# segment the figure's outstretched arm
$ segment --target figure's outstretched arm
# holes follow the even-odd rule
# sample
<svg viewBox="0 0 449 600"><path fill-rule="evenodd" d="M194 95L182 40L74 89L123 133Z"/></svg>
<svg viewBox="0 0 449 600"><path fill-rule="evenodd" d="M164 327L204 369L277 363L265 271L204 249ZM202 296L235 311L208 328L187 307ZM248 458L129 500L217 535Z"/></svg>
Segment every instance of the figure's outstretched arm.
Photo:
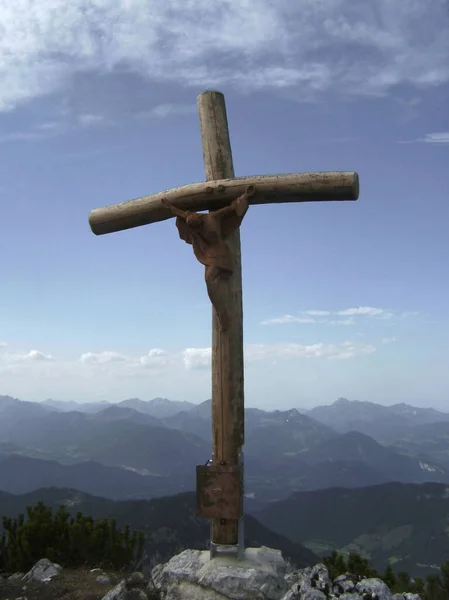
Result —
<svg viewBox="0 0 449 600"><path fill-rule="evenodd" d="M162 204L171 210L172 213L176 216L181 218L185 220L187 217L187 212L177 208L170 203L166 198L162 198L161 200L161 204Z"/></svg>
<svg viewBox="0 0 449 600"><path fill-rule="evenodd" d="M231 204L223 208L213 212L213 214L219 216L223 216L235 213L240 216L239 212L246 212L247 208L247 198L255 193L255 189L254 186L249 186L244 193L233 201ZM246 209L242 210L242 202Z"/></svg>
<svg viewBox="0 0 449 600"><path fill-rule="evenodd" d="M220 209L213 211L213 215L216 216L224 216L230 214L234 212L234 207L232 202L231 205L229 205Z"/></svg>

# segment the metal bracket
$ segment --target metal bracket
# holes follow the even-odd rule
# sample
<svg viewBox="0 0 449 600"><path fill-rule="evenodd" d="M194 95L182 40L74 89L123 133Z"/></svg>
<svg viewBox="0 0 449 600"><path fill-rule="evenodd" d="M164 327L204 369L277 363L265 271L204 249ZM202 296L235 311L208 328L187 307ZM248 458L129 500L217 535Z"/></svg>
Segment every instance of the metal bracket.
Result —
<svg viewBox="0 0 449 600"><path fill-rule="evenodd" d="M237 545L226 546L221 544L213 544L211 534L210 551L210 558L217 556L237 556L238 561L245 559L245 533L243 517L243 451L239 455L239 467L197 467L197 511L200 516L206 516L209 518L228 518L239 519ZM227 476L219 480L226 484L233 484L232 493L225 501L220 504L217 499L218 494L215 486L220 473L222 477L225 472ZM238 516L227 517L223 516L227 507L229 509L229 513ZM210 469L213 468L208 477L206 477L204 469ZM202 475L208 480L208 484L202 483ZM210 501L210 491L212 491L213 502ZM228 473L233 473L231 478ZM235 495L238 489L239 495ZM212 513L213 517L207 516ZM207 506L203 503L207 501Z"/></svg>
<svg viewBox="0 0 449 600"><path fill-rule="evenodd" d="M239 519L241 515L241 504L240 500L242 493L240 466L213 465L209 466L204 465L200 465L196 467L197 477L197 515L209 519Z"/></svg>

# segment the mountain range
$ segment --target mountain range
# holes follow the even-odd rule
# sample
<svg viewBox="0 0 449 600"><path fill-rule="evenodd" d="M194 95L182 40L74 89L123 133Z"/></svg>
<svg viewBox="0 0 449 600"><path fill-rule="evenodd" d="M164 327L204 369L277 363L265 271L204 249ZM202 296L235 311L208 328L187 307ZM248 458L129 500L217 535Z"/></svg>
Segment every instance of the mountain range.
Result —
<svg viewBox="0 0 449 600"><path fill-rule="evenodd" d="M75 411L91 413L99 412L111 406L115 406L131 408L143 414L147 414L159 418L164 418L175 414L182 411L187 411L197 406L192 403L184 401L172 401L165 398L155 398L149 401L144 401L138 398L130 398L117 403L111 403L104 401L99 402L83 403L72 401L61 401L49 399L39 404L61 412Z"/></svg>
<svg viewBox="0 0 449 600"><path fill-rule="evenodd" d="M80 410L64 410L53 407L54 401L37 404L0 396L0 489L14 493L31 491L42 485L72 487L112 499L152 497L195 489L195 465L205 463L211 454L211 400L196 405L160 399L147 402L137 399L111 404L79 405ZM252 408L245 409L245 489L247 496L257 506L286 497L293 492L323 489L335 486L354 488L394 481L416 483L429 481L449 483L449 464L444 435L436 453L433 431L441 429L449 434L449 423L441 412L409 407L405 412L410 415L406 438L399 438L389 446L380 443L365 433L354 431L340 432L311 416L318 409L320 419L330 422L326 416L330 410L341 428L349 405L354 405L353 415L367 424L371 413L378 422L386 407L340 399L330 407L318 407L305 414L295 409L287 411L268 411ZM421 424L436 412L436 422ZM20 472L30 474L21 478L17 473L20 458ZM100 475L107 466L109 475Z"/></svg>
<svg viewBox="0 0 449 600"><path fill-rule="evenodd" d="M278 547L300 564L315 564L318 556L334 550L362 552L381 570L389 559L396 569L416 574L428 573L449 557L449 414L405 405L385 406L341 399L332 404L308 410L266 411L255 408L245 408L245 525L248 544ZM95 517L117 516L119 522L148 532L148 551L161 553L164 559L186 547L204 547L209 537L209 524L195 516L195 465L206 463L211 454L211 400L196 405L159 398L146 402L136 398L117 403L75 404L51 400L41 403L26 402L0 395L0 515L14 516L39 498L55 507L61 503Z"/></svg>
<svg viewBox="0 0 449 600"><path fill-rule="evenodd" d="M444 413L432 408L423 408L415 407L402 403L390 406L386 406L364 401L351 401L344 398L340 398L331 405L318 406L310 410L304 411L307 415L330 427L338 433L346 433L350 431L358 431L372 437L382 443L388 444L405 435L416 426L444 422L449 423L449 413Z"/></svg>

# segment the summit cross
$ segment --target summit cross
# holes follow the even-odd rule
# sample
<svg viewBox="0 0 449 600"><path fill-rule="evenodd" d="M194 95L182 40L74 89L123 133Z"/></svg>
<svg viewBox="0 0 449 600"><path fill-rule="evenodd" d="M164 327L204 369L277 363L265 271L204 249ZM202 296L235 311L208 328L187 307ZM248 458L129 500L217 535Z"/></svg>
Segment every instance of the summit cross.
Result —
<svg viewBox="0 0 449 600"><path fill-rule="evenodd" d="M89 214L89 223L93 234L102 235L166 220L175 216L179 237L192 246L197 260L205 266L205 281L212 308L212 459L205 465L197 466L197 515L211 519L211 558L218 552L237 548L239 558L244 555L243 521L244 370L242 288L240 237L240 225L250 205L324 201L346 201L357 200L359 195L359 180L357 172L323 172L235 177L230 142L224 95L216 91L206 91L197 98L206 181L183 186L118 204L95 209Z"/></svg>

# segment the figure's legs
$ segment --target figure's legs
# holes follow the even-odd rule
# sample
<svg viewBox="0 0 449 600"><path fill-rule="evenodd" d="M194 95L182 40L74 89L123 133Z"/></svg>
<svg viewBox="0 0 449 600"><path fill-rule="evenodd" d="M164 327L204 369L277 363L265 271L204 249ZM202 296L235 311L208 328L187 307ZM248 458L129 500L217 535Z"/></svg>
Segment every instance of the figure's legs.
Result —
<svg viewBox="0 0 449 600"><path fill-rule="evenodd" d="M225 303L225 299L221 293L219 288L220 284L220 280L227 280L232 274L232 273L219 268L214 265L206 266L205 273L205 279L208 293L210 300L218 315L221 330L227 329L229 325L229 317Z"/></svg>

